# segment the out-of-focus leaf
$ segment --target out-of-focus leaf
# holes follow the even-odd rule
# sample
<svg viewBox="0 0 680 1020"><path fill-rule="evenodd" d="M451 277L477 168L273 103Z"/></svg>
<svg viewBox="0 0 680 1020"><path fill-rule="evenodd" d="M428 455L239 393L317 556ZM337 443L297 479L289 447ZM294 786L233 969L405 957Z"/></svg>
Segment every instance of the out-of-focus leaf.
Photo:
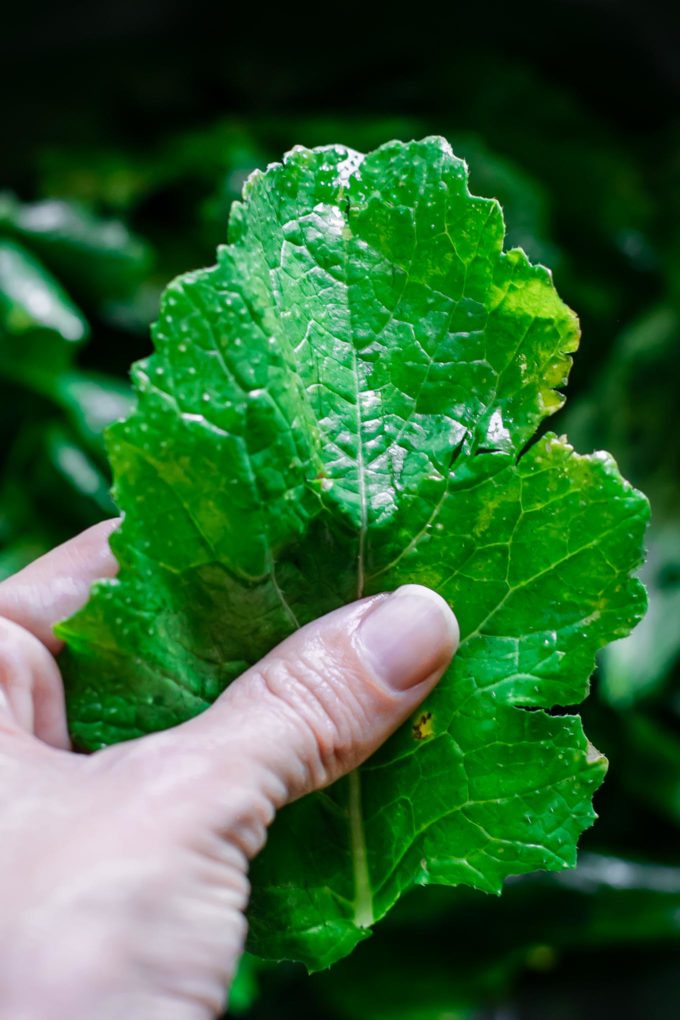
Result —
<svg viewBox="0 0 680 1020"><path fill-rule="evenodd" d="M24 425L7 454L3 472L0 476L0 579L10 575L93 521L91 503L87 501L88 513L83 514L82 501L69 495L62 479L50 465L45 448L45 424ZM96 517L103 516L97 511Z"/></svg>
<svg viewBox="0 0 680 1020"><path fill-rule="evenodd" d="M602 675L599 690L611 705L622 708L657 691L670 676L671 669L680 657L680 524L667 523L651 527L648 538L648 558L639 575L648 589L649 605L647 614L630 635L608 646L602 653Z"/></svg>
<svg viewBox="0 0 680 1020"><path fill-rule="evenodd" d="M570 432L582 446L591 447L594 443L606 445L611 449L621 466L636 482L650 491L657 516L675 515L680 506L678 483L680 476L680 432L668 426L676 418L680 379L680 318L676 310L666 305L659 305L650 310L621 332L598 376L586 393L570 406L564 417Z"/></svg>
<svg viewBox="0 0 680 1020"><path fill-rule="evenodd" d="M237 970L229 990L229 1015L240 1015L247 1012L257 999L259 995L259 974L264 969L271 969L271 965L248 953L244 953L239 962Z"/></svg>
<svg viewBox="0 0 680 1020"><path fill-rule="evenodd" d="M230 192L234 198L239 196L246 178L254 168L267 163L267 153L250 124L234 119L226 119L195 131L185 133L170 140L162 149L161 158L169 173L176 177L202 177L212 184L226 175L235 175L230 183Z"/></svg>
<svg viewBox="0 0 680 1020"><path fill-rule="evenodd" d="M4 193L0 198L0 231L13 235L37 252L45 262L71 289L75 295L99 304L133 293L148 273L151 261L151 252L147 243L135 235L119 220L102 220L86 209L71 202L55 199L27 204L21 203L12 194Z"/></svg>
<svg viewBox="0 0 680 1020"><path fill-rule="evenodd" d="M108 425L126 416L133 406L133 398L130 383L100 373L72 372L64 373L55 382L54 398L62 405L81 438L99 452L103 452L103 432Z"/></svg>
<svg viewBox="0 0 680 1020"><path fill-rule="evenodd" d="M84 512L92 519L87 523L93 523L106 515L113 515L117 511L110 495L110 483L107 477L84 449L60 426L56 425L49 428L45 434L45 450L47 461L47 469L51 468L66 484L62 489L62 498L76 498L85 503L92 502L91 510Z"/></svg>
<svg viewBox="0 0 680 1020"><path fill-rule="evenodd" d="M551 969L564 951L608 946L680 944L680 869L596 854L582 854L577 870L556 875L534 875L508 882L503 897L498 899L460 888L455 890L429 889L405 898L373 939L359 947L355 954L326 973L314 976L311 983L323 1004L346 1020L431 1020L468 1015L503 994L510 979L525 969Z"/></svg>
<svg viewBox="0 0 680 1020"><path fill-rule="evenodd" d="M105 311L106 322L112 328L131 333L143 333L157 316L163 284L150 277L142 283L133 294L127 296L123 299L110 301L107 305Z"/></svg>
<svg viewBox="0 0 680 1020"><path fill-rule="evenodd" d="M0 373L18 382L49 381L51 374L64 368L71 360L79 343L87 336L88 328L85 320L59 283L35 257L18 243L0 239Z"/></svg>
<svg viewBox="0 0 680 1020"><path fill-rule="evenodd" d="M64 422L52 419L24 427L7 460L0 496L5 544L22 542L24 534L47 532L57 543L105 517L114 515L116 510L109 493L110 485L108 477L86 447L80 443Z"/></svg>
<svg viewBox="0 0 680 1020"><path fill-rule="evenodd" d="M507 987L511 977L521 969L525 954L519 951L498 954L496 958L488 952L476 957L459 951L457 924L464 919L456 918L451 920L451 929L438 946L432 938L411 939L405 931L393 940L381 939L381 945L370 946L377 951L364 953L362 947L358 951L357 965L350 970L340 966L326 977L317 978L316 992L327 1009L343 1020L467 1020L475 1015L481 1007L491 1005Z"/></svg>
<svg viewBox="0 0 680 1020"><path fill-rule="evenodd" d="M649 614L630 636L612 645L603 652L601 693L613 705L624 707L659 690L680 653L680 526L677 519L680 512L680 432L668 425L676 419L680 379L680 319L675 309L660 304L622 331L608 359L589 391L571 406L564 416L569 432L583 448L602 444L611 449L623 470L648 492L652 501L654 524L648 536L649 558L641 573L649 592Z"/></svg>
<svg viewBox="0 0 680 1020"><path fill-rule="evenodd" d="M156 187L161 169L161 161L119 148L79 146L71 149L62 147L48 149L37 156L42 195L50 199L59 198L97 208L105 208L120 214L127 213L140 200Z"/></svg>
<svg viewBox="0 0 680 1020"><path fill-rule="evenodd" d="M40 556L47 552L55 543L51 536L44 533L27 532L15 541L6 545L0 541L0 581L12 575Z"/></svg>
<svg viewBox="0 0 680 1020"><path fill-rule="evenodd" d="M557 247L550 239L549 205L547 193L540 183L511 161L491 151L478 134L455 135L451 142L455 150L469 162L472 188L477 192L499 200L503 208L507 231L507 247L522 247L531 259L549 265L554 273L560 270L561 254Z"/></svg>
<svg viewBox="0 0 680 1020"><path fill-rule="evenodd" d="M465 110L460 112L465 125L482 134L491 148L512 158L558 197L554 213L562 226L571 232L585 227L586 244L603 241L614 247L624 244L629 231L647 234L654 211L653 197L645 185L638 157L619 135L612 123L585 108L575 93L545 80L536 67L496 56L493 75L477 76L477 88L466 90ZM442 68L433 68L443 97L461 80ZM470 55L467 66L468 74L477 58ZM586 173L588 186L576 186ZM522 109L522 117L513 116L511 112Z"/></svg>
<svg viewBox="0 0 680 1020"><path fill-rule="evenodd" d="M618 756L618 779L630 795L675 825L680 827L680 740L677 732L671 725L638 710L626 713L621 720L625 754Z"/></svg>

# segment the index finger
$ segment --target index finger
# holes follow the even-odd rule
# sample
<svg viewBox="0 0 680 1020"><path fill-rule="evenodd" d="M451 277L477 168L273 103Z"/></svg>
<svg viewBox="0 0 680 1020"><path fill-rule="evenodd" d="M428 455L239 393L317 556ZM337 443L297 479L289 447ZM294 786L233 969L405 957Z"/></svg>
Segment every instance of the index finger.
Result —
<svg viewBox="0 0 680 1020"><path fill-rule="evenodd" d="M54 654L63 644L54 635L52 629L56 623L72 614L86 602L92 583L97 579L116 576L118 565L109 547L108 538L121 521L118 517L97 524L52 550L0 584L0 616L18 624L33 634Z"/></svg>

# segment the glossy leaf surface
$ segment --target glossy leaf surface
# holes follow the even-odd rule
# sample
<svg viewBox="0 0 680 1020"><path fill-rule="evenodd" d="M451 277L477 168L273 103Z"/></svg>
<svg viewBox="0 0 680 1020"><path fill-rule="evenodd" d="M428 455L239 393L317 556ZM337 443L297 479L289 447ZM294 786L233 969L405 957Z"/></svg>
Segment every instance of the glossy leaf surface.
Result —
<svg viewBox="0 0 680 1020"><path fill-rule="evenodd" d="M91 749L176 723L203 710L229 682L294 628L356 597L415 581L432 586L453 604L463 637L455 663L430 699L366 766L332 788L282 811L254 868L250 932L255 953L324 967L351 950L406 889L417 883L465 884L496 892L507 875L574 864L577 836L594 819L591 798L604 773L604 761L588 744L576 715L551 716L543 710L583 699L597 648L628 631L644 610L644 591L629 573L639 564L647 501L622 480L609 455L577 456L565 439L548 434L523 453L544 417L558 409L578 335L577 320L556 295L548 270L530 265L522 250L502 251L504 226L497 202L469 195L465 166L441 138L415 143L389 143L365 157L340 147L294 151L281 163L251 177L231 215L229 239L215 267L182 276L168 287L154 332L155 355L134 369L138 408L108 433L116 496L126 520L111 542L122 568L118 580L98 583L87 607L58 630L68 643L63 661L72 730L78 744Z"/></svg>

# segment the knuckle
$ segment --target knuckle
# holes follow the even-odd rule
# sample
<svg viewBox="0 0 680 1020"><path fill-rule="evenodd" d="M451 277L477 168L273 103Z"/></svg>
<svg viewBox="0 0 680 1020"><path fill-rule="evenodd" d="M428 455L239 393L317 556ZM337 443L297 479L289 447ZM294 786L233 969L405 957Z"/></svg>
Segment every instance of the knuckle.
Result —
<svg viewBox="0 0 680 1020"><path fill-rule="evenodd" d="M351 675L352 670L342 666L332 655L325 654L323 649L316 647L311 650L305 648L292 662L284 658L275 658L261 664L258 671L260 682L271 702L302 733L305 763L311 774L310 779L316 785L326 783L346 770L351 763L358 743L367 723L365 710L354 692L357 686Z"/></svg>
<svg viewBox="0 0 680 1020"><path fill-rule="evenodd" d="M19 627L0 618L0 694L5 705L13 706L17 697L22 699L28 697L32 700L35 693L37 671L34 651L30 638Z"/></svg>
<svg viewBox="0 0 680 1020"><path fill-rule="evenodd" d="M50 653L37 637L15 622L0 617L0 700L4 718L3 728L7 729L7 716L11 717L14 726L31 734L37 733L48 744L56 743L60 747L68 746L63 703L63 691L59 671Z"/></svg>
<svg viewBox="0 0 680 1020"><path fill-rule="evenodd" d="M27 687L32 688L51 662L50 658L46 650L36 638L22 627L4 618L0 618L0 683L6 687Z"/></svg>

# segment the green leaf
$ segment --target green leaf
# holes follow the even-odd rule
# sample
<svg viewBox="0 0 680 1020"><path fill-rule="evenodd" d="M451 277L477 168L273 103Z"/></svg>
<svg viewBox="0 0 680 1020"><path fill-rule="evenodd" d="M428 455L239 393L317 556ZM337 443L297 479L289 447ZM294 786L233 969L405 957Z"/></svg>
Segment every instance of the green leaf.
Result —
<svg viewBox="0 0 680 1020"><path fill-rule="evenodd" d="M677 523L660 525L650 528L648 540L648 559L641 576L646 584L649 596L649 609L644 619L629 636L610 645L603 656L600 692L611 705L619 709L624 709L661 692L672 680L674 665L680 661L680 630L677 625L680 614L680 528Z"/></svg>
<svg viewBox="0 0 680 1020"><path fill-rule="evenodd" d="M478 1019L481 1009L507 994L507 985L524 970L552 970L565 952L591 952L617 946L639 953L646 948L651 953L666 944L679 944L680 869L596 854L582 854L577 870L554 876L542 875L528 876L509 885L501 898L483 897L468 890L430 890L405 897L374 940L329 972L315 976L311 984L318 1001L317 1015L338 1015L345 1020L447 1020L465 1009Z"/></svg>
<svg viewBox="0 0 680 1020"><path fill-rule="evenodd" d="M592 382L590 390L571 406L566 415L566 425L581 443L606 442L624 468L638 484L644 485L652 501L657 521L677 522L680 505L678 486L680 471L680 441L675 430L669 430L668 425L676 413L677 395L680 385L680 314L665 302L647 310L640 318L626 325L617 338L606 362Z"/></svg>
<svg viewBox="0 0 680 1020"><path fill-rule="evenodd" d="M37 380L49 378L50 373L64 368L71 360L79 343L87 337L88 329L86 321L61 286L38 260L18 243L0 239L0 372L15 380L33 385Z"/></svg>
<svg viewBox="0 0 680 1020"><path fill-rule="evenodd" d="M48 551L55 543L50 541L46 535L29 533L24 535L21 540L7 544L0 541L0 580L3 580L22 569L31 562ZM0 534L4 522L0 518Z"/></svg>
<svg viewBox="0 0 680 1020"><path fill-rule="evenodd" d="M633 712L622 713L620 717L623 753L617 774L618 779L625 792L628 806L636 800L643 805L647 811L651 811L680 828L680 747L676 730L668 718L668 710L664 712L661 719L656 719L639 709Z"/></svg>
<svg viewBox="0 0 680 1020"><path fill-rule="evenodd" d="M0 195L0 228L31 247L80 297L99 302L106 302L124 297L135 291L147 275L151 260L151 253L147 243L132 234L121 220L101 219L77 203L54 199L28 204L21 203L9 192Z"/></svg>
<svg viewBox="0 0 680 1020"><path fill-rule="evenodd" d="M112 516L116 511L110 497L108 480L86 450L70 435L67 429L55 424L45 429L44 438L46 459L45 467L49 473L55 472L60 481L59 487L70 500L82 501L85 505L83 513L89 513L93 519L87 523L93 523L105 516Z"/></svg>
<svg viewBox="0 0 680 1020"><path fill-rule="evenodd" d="M609 455L577 456L564 438L547 435L524 451L544 417L558 408L578 334L576 318L556 296L549 272L517 250L502 253L504 222L497 202L469 195L465 166L440 138L387 144L365 157L341 147L293 150L283 162L251 177L231 215L229 245L220 249L217 266L183 276L168 286L153 335L157 353L134 369L138 409L108 433L116 498L126 517L111 543L122 568L118 580L99 582L87 607L58 629L68 646L62 661L73 737L82 748L94 748L176 723L203 710L229 682L295 627L357 597L418 581L439 590L457 611L463 640L455 662L430 699L368 764L332 788L282 811L253 870L251 945L260 956L294 958L320 969L347 953L413 884L466 884L497 893L508 874L574 865L577 837L594 818L590 797L604 775L604 759L587 744L578 715L551 716L544 709L584 698L597 647L627 632L644 611L644 591L629 573L638 564L648 508L645 499L622 480Z"/></svg>
<svg viewBox="0 0 680 1020"><path fill-rule="evenodd" d="M0 487L0 506L7 517L12 519L15 540L29 530L44 529L58 541L63 541L74 533L108 516L114 516L116 508L111 499L108 480L100 465L66 425L57 421L41 422L22 428L9 454L7 468Z"/></svg>
<svg viewBox="0 0 680 1020"><path fill-rule="evenodd" d="M66 412L78 432L81 439L98 452L103 451L103 432L113 422L122 418L131 411L134 403L129 384L114 377L92 372L72 371L62 375L54 382L53 395Z"/></svg>

